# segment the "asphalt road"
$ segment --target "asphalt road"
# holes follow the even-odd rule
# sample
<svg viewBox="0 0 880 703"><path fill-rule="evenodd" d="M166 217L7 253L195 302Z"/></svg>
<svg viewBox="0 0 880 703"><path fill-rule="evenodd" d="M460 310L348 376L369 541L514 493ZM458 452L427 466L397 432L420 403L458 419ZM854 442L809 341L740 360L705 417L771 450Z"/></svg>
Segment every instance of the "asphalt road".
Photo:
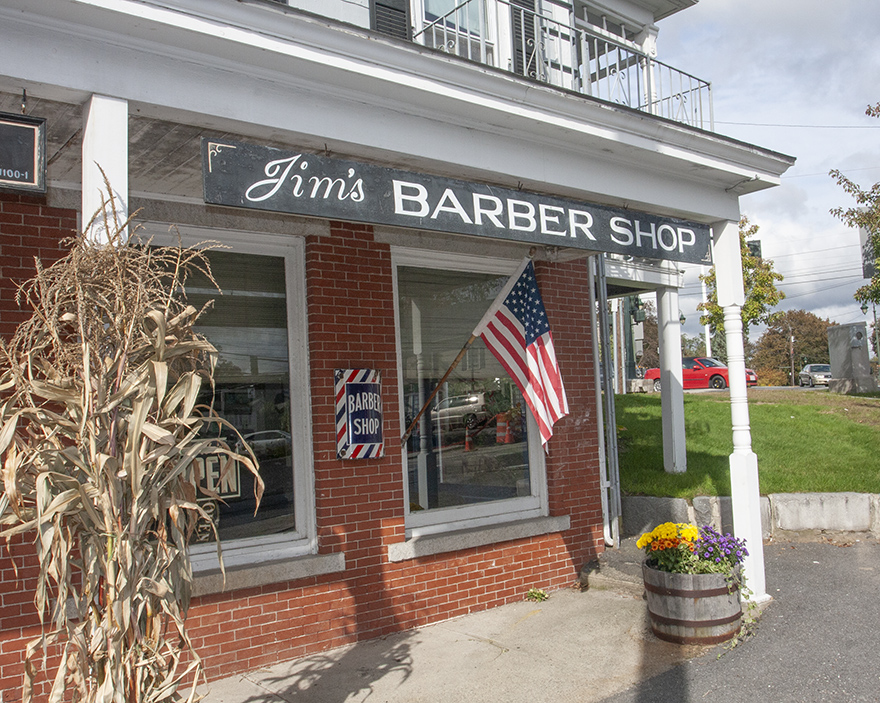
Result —
<svg viewBox="0 0 880 703"><path fill-rule="evenodd" d="M844 703L879 702L880 698L880 542L862 541L846 546L827 543L779 543L765 546L767 589L773 599L759 619L754 635L732 648L715 648L708 654L686 662L604 700L602 703L692 703L703 702Z"/></svg>

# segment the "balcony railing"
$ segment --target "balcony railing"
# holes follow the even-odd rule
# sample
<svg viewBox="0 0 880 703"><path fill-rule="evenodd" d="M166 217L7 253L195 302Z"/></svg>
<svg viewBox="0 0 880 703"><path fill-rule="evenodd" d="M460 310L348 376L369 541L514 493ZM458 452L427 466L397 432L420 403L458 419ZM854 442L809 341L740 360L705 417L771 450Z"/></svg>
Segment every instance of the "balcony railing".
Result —
<svg viewBox="0 0 880 703"><path fill-rule="evenodd" d="M573 19L564 8L548 5L547 15L517 5L517 0L464 0L442 17L433 18L413 34L414 41L462 57L567 89L704 129L714 130L710 83L654 59L634 44L605 33L574 25Z"/></svg>

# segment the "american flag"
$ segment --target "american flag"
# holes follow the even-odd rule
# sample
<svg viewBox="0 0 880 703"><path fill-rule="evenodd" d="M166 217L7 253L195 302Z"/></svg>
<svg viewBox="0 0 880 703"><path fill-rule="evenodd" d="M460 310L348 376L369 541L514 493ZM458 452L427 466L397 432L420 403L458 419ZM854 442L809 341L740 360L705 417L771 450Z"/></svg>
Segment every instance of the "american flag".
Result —
<svg viewBox="0 0 880 703"><path fill-rule="evenodd" d="M556 358L550 329L545 310L537 285L532 261L526 258L507 283L475 329L472 335L481 337L489 349L500 362L521 391L538 424L543 446L553 434L553 424L569 412L565 392Z"/></svg>

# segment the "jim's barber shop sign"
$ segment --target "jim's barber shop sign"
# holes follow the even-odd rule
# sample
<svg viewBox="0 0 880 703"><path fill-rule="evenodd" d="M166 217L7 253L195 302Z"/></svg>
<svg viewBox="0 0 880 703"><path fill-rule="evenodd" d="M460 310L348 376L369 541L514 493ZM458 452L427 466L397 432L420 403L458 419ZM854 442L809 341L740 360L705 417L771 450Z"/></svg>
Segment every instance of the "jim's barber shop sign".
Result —
<svg viewBox="0 0 880 703"><path fill-rule="evenodd" d="M375 165L315 155L301 151L288 151L231 141L218 141L205 138L202 142L204 197L206 203L258 209L340 220L505 239L546 246L569 247L641 257L702 264L710 263L710 233L707 225L484 184L398 170Z"/></svg>

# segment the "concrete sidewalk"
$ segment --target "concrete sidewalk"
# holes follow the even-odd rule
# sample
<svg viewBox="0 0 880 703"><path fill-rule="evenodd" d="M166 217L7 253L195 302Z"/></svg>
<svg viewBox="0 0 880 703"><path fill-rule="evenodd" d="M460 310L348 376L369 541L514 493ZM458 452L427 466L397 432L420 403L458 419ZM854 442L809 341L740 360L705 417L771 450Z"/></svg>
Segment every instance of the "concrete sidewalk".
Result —
<svg viewBox="0 0 880 703"><path fill-rule="evenodd" d="M772 656L786 663L776 678L809 676L796 666L806 644L801 638L787 638L786 629L815 633L810 663L816 665L816 647L838 647L844 636L853 656L871 659L852 672L864 671L865 682L849 681L836 698L785 697L785 690L800 690L777 680L774 701L837 700L880 700L880 635L880 608L876 594L880 588L880 544L862 541L847 547L830 544L776 544L765 547L769 592L776 598L767 608L754 636L718 660L725 647L684 647L657 640L650 632L638 574L639 553L628 539L621 550L609 552L588 576L590 590L569 589L555 592L544 603L520 602L409 632L358 644L211 683L206 703L350 702L367 700L386 703L528 702L565 701L588 703L595 701L698 701L703 692L697 680L683 687L679 678L690 668L678 666L692 659L700 663L694 676L709 676L745 655L752 668ZM811 597L823 602L840 599L839 585L845 582L847 600L842 612L854 612L851 621L840 615L831 620L797 602L808 582ZM758 688L749 695L737 684L731 700L767 700ZM777 622L776 615L783 613L788 618ZM726 677L716 686L723 690ZM772 618L774 627L763 625Z"/></svg>

